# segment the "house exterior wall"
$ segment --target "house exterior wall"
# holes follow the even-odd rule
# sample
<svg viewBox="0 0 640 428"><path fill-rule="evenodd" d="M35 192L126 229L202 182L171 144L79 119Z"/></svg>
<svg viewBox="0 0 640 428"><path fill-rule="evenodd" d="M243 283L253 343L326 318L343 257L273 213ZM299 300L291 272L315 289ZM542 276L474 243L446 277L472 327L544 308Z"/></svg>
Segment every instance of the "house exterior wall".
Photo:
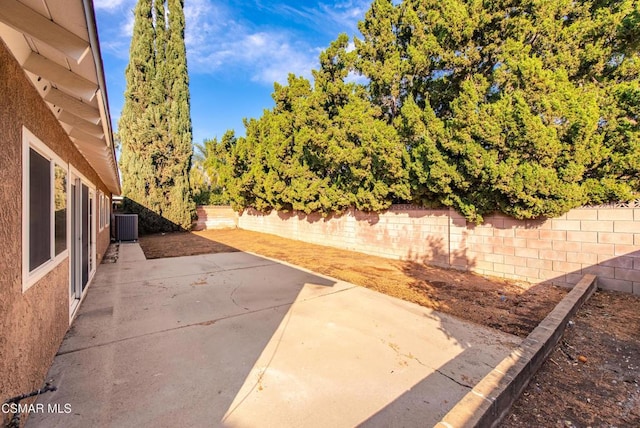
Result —
<svg viewBox="0 0 640 428"><path fill-rule="evenodd" d="M100 264L111 241L110 232L110 225L107 225L101 232L97 226L96 229L96 236L97 234L96 243L96 256L97 264ZM110 218L110 211L109 216Z"/></svg>
<svg viewBox="0 0 640 428"><path fill-rule="evenodd" d="M23 292L22 281L22 182L23 178L22 159L22 127L26 127L65 162L69 163L106 195L111 196L109 190L69 139L51 111L46 105L2 40L0 41L0 240L2 247L0 254L0 374L0 402L4 402L7 398L34 390L41 386L47 371L69 326L69 257L65 259L35 284ZM102 258L109 243L109 227L104 228L101 233L96 223L96 254L98 261Z"/></svg>
<svg viewBox="0 0 640 428"><path fill-rule="evenodd" d="M574 209L557 218L538 220L518 220L502 215L487 216L483 224L477 225L468 222L453 209L428 210L410 206L395 206L383 213L365 213L353 209L339 216L322 217L318 214L272 212L265 214L250 209L243 212L238 219L238 228L268 233L288 238L396 259L416 261L444 267L471 271L486 275L537 283L548 283L568 287L575 285L585 273L598 275L598 286L605 289L640 294L640 206L637 201L629 207L603 207Z"/></svg>

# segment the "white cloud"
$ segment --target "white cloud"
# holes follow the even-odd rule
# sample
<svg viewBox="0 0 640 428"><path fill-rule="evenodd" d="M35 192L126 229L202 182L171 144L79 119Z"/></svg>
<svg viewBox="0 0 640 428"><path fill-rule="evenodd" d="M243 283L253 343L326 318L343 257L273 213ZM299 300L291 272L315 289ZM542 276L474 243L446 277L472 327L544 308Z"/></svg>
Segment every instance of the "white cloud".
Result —
<svg viewBox="0 0 640 428"><path fill-rule="evenodd" d="M136 0L95 0L96 11L100 36L100 43L103 53L107 52L117 58L124 60L128 60L130 41L133 30L134 17L133 10L135 7Z"/></svg>
<svg viewBox="0 0 640 428"><path fill-rule="evenodd" d="M258 6L264 9L292 17L300 22L306 22L308 26L336 35L340 32L355 33L357 29L357 23L364 18L365 12L370 8L371 0L350 0L334 3L319 2L313 6L292 6L287 4L268 2L264 5L261 1L257 1Z"/></svg>
<svg viewBox="0 0 640 428"><path fill-rule="evenodd" d="M335 23L344 28L357 28L357 23L364 18L365 13L369 9L371 4L370 0L356 0L354 1L345 1L332 6L326 4L322 4L321 8Z"/></svg>
<svg viewBox="0 0 640 428"><path fill-rule="evenodd" d="M239 70L246 70L249 78L253 81L270 85L275 81L285 83L287 79L288 73L309 76L311 69L317 65L317 50L302 45L298 45L285 33L279 33L274 31L264 32L248 32L246 28L236 28L234 37L218 41L215 46L210 45L187 48L190 53L190 69L196 72L209 73Z"/></svg>
<svg viewBox="0 0 640 428"><path fill-rule="evenodd" d="M117 9L118 9L125 3L130 3L130 1L128 0L95 0L94 3L95 8L98 9L106 10L111 11Z"/></svg>
<svg viewBox="0 0 640 428"><path fill-rule="evenodd" d="M318 54L325 47L318 47L290 30L272 26L257 26L250 22L242 21L227 3L214 0L186 0L185 5L186 32L185 37L190 73L244 76L249 80L270 86L274 81L285 83L289 73L311 77L311 69L318 66ZM330 4L321 1L313 7L296 7L269 1L263 6L257 0L253 7L270 10L304 23L310 28L320 28L328 33L336 35L341 31L354 32L357 21L363 17L370 0L349 0ZM95 0L95 4L102 16L109 17L101 34L102 49L122 59L127 59L133 26L133 10L137 0Z"/></svg>
<svg viewBox="0 0 640 428"><path fill-rule="evenodd" d="M127 18L121 25L120 28L120 33L124 39L125 38L130 39L132 34L133 34L133 30L135 18L134 13L130 12L126 14Z"/></svg>
<svg viewBox="0 0 640 428"><path fill-rule="evenodd" d="M270 85L275 81L285 84L288 73L310 76L310 71L317 63L317 49L295 40L293 34L283 30L273 29L255 30L248 25L240 22L233 17L229 11L206 0L192 0L185 5L185 16L187 28L185 40L187 47L189 67L193 73L244 73L252 81Z"/></svg>
<svg viewBox="0 0 640 428"><path fill-rule="evenodd" d="M196 47L201 44L212 42L211 38L223 30L226 24L224 21L226 13L222 8L207 0L190 0L185 2L185 7L184 11L186 24L185 44L189 47Z"/></svg>

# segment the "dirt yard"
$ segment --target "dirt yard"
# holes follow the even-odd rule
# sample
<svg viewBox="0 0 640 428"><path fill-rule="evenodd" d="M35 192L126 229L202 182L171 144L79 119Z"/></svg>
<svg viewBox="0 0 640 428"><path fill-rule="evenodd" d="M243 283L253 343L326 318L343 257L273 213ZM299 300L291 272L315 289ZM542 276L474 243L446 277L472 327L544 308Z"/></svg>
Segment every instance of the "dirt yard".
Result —
<svg viewBox="0 0 640 428"><path fill-rule="evenodd" d="M537 285L484 277L475 274L436 268L412 262L393 260L286 239L271 235L234 229L142 236L139 241L148 259L233 251L247 251L284 261L324 274L447 313L463 319L525 338L563 297L567 290L549 285ZM576 316L560 344L502 423L506 427L582 427L593 426L640 427L640 297L626 294L599 291Z"/></svg>
<svg viewBox="0 0 640 428"><path fill-rule="evenodd" d="M627 294L601 291L592 296L569 324L562 340L538 372L505 419L502 426L510 428L517 427L640 427L640 297Z"/></svg>

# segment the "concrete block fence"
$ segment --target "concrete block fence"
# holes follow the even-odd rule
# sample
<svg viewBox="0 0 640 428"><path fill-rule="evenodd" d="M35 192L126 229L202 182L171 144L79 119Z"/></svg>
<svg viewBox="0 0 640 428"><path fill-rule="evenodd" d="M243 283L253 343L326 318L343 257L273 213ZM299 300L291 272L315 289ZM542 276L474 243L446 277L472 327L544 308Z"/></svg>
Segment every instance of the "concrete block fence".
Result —
<svg viewBox="0 0 640 428"><path fill-rule="evenodd" d="M200 230L222 228L233 228L238 226L238 215L228 206L197 206L197 220L193 225L194 230Z"/></svg>
<svg viewBox="0 0 640 428"><path fill-rule="evenodd" d="M288 238L396 259L409 260L445 267L476 272L481 274L536 283L550 283L572 288L586 274L597 275L600 288L640 294L640 200L625 204L579 208L556 218L536 220L518 220L502 215L487 216L481 226L470 223L452 209L425 209L407 205L396 205L383 213L368 213L352 210L338 216L323 217L318 214L272 212L267 215L250 209L235 217L239 228L268 233Z"/></svg>

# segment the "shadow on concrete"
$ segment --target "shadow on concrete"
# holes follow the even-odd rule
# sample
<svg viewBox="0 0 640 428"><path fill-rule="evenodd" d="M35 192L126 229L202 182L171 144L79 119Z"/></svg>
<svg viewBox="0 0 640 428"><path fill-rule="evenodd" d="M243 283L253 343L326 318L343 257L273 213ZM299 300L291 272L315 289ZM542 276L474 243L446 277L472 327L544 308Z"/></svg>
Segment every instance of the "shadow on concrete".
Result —
<svg viewBox="0 0 640 428"><path fill-rule="evenodd" d="M454 314L463 319L504 331L523 337L530 333L567 291L556 288L550 289L538 286L526 288L501 279L487 277L460 269L453 269L446 262L449 258L448 242L440 237L431 236L425 240L429 246L423 245L418 254L410 252L402 261L383 259L355 252L285 239L272 235L265 234L250 239L239 237L238 245L243 249L284 260L358 284L448 313ZM159 255L174 252L180 256L181 238L194 241L186 249L192 254L207 252L209 247L219 245L215 231L210 231L203 240L200 236L184 234L153 235L151 244L161 245L156 250L142 237L141 242L148 256L157 250ZM464 265L473 266L473 262L462 250L454 253L455 260L464 260ZM222 239L228 245L233 242L231 234ZM433 263L434 256L443 262L439 264ZM177 241L173 244L171 240L175 237Z"/></svg>
<svg viewBox="0 0 640 428"><path fill-rule="evenodd" d="M286 319L271 340L257 364L262 371L249 377L225 419L225 426L324 426L349 427L361 424L377 426L431 426L438 421L519 342L512 337L462 323L449 316L381 295L360 287L354 287L321 300L326 304L303 310L298 306L290 309ZM295 326L301 318L311 320L313 328L301 333ZM276 355L274 341L288 344ZM333 298L347 294L348 298L339 300ZM378 299L384 299L384 306L377 305ZM361 334L353 335L357 329Z"/></svg>
<svg viewBox="0 0 640 428"><path fill-rule="evenodd" d="M464 397L459 395L459 391L469 392L483 377L470 375L469 371L464 369L464 365L474 360L480 365L486 365L486 373L493 369L486 361L478 360L479 354L478 349L467 347L457 356L436 369L435 372L422 379L393 401L362 422L357 426L362 428L408 426L418 426L431 427L435 425ZM415 425L408 425L406 421L415 418L415 412L422 416ZM452 382L461 388L452 394ZM426 413L427 408L432 410Z"/></svg>
<svg viewBox="0 0 640 428"><path fill-rule="evenodd" d="M313 240L320 244L317 238L320 230L328 236L339 237L341 233L355 234L355 239L349 239L349 245L355 245L354 250L383 255L394 255L408 262L401 268L405 274L415 279L410 287L437 302L435 308L446 311L448 306L457 307L450 312L463 311L462 303L470 304L472 308L484 306L477 310L487 316L478 321L523 337L527 335L562 296L587 273L599 276L599 285L606 289L630 292L640 290L640 253L636 251L597 262L599 256L574 252L575 257L596 257L596 263L577 264L578 269L565 272L554 272L554 268L565 270L569 260L546 260L547 254L563 255L561 251L546 251L542 248L515 248L515 241L525 241L526 234L518 238L519 231L532 231L536 237L540 230L549 230L544 220L533 220L526 222L514 222L502 217L488 216L486 220L494 228L482 231L459 216L451 217L448 210L412 210L402 211L402 215L418 218L428 215L434 220L430 224L419 226L412 223L392 224L393 230L388 230L376 213L362 214L361 221L369 216L374 225L370 228L363 220L361 228L345 227L345 222L328 222L311 231ZM468 272L477 279L464 291L452 290L448 278L439 279L427 265ZM304 223L292 225L293 236L305 240ZM535 286L517 286L529 279L526 275L537 276L539 271L545 278L534 281ZM558 242L541 239L535 245L553 250ZM517 253L519 249L534 252L533 257ZM459 301L451 303L445 299L452 294ZM281 219L290 219L293 213L281 213ZM357 243L371 243L370 251L363 245L357 246ZM492 275L488 282L482 274ZM482 285L492 281L493 287ZM469 319L479 318L471 313ZM443 276L453 276L444 271ZM515 285L508 288L507 282ZM308 217L299 214L303 220ZM496 235L489 236L486 231ZM494 299L487 298L489 293ZM490 313L495 307L495 314ZM244 215L260 215L248 213Z"/></svg>
<svg viewBox="0 0 640 428"><path fill-rule="evenodd" d="M497 323L491 325L504 331L512 328L515 334L524 336L536 327L554 305L540 307L540 316L521 311L518 303L537 295L545 284L569 286L587 273L596 274L607 273L625 287L634 281L638 282L640 278L634 274L622 273L622 269L631 269L639 265L640 251L633 251L622 255L613 257L594 264L586 264L579 269L548 278L520 293L512 293L504 292L496 295L495 304L490 309L501 309L519 314L519 319L509 325ZM415 287L422 288L437 298L438 294L447 294L451 285L444 281L440 282L431 281L429 289L425 287L425 279L415 272L425 268L424 264L434 264L433 259L447 259L451 262L445 266L460 269L473 269L476 265L476 259L468 254L465 246L463 251L452 251L447 240L436 237L427 238L431 251L429 256L414 253L409 249L407 257L411 262L407 264L405 270L416 279ZM406 420L401 414L410 415L418 407L424 404L428 404L424 397L433 392L434 388L438 389L439 376L435 374L428 376L413 386L403 394L363 422L361 426L375 426L404 425ZM438 371L446 371L457 364L458 360L463 361L468 358L469 347L463 353L444 364ZM527 222L526 227L533 229L540 228L544 221L538 220ZM488 222L499 230L511 229L498 222L493 223L490 218ZM467 239L468 233L462 232L462 243ZM479 281L486 280L482 275L476 275ZM483 293L487 290L478 289L471 292ZM620 270L619 278L615 278L616 269ZM473 305L469 305L469 310L474 310Z"/></svg>
<svg viewBox="0 0 640 428"><path fill-rule="evenodd" d="M297 300L302 289L309 288L316 293L325 293L335 285L335 281L248 254L230 253L153 260L131 263L121 259L115 264L101 265L85 300L55 359L47 378L52 379L59 390L39 399L45 406L58 404L63 410L67 404L73 410L68 414L37 413L30 416L27 426L66 427L109 426L217 426L229 409L264 350L285 318L292 303Z"/></svg>
<svg viewBox="0 0 640 428"><path fill-rule="evenodd" d="M442 314L270 260L245 253L236 252L129 262L121 259L115 264L101 265L78 316L67 335L47 376L54 381L59 390L39 399L43 405L71 409L69 413L34 413L26 425L32 427L136 426L274 426L295 425L354 426L369 418L369 424L418 426L440 418L515 345L513 338L482 329L478 330Z"/></svg>

